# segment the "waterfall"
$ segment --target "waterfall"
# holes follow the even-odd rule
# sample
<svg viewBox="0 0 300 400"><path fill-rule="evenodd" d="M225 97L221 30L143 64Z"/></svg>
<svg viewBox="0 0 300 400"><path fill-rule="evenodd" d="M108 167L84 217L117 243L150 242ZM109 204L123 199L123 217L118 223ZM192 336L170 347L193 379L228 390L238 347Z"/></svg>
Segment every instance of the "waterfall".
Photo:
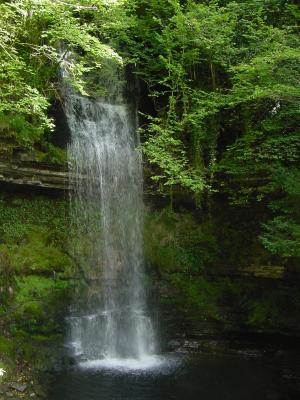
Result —
<svg viewBox="0 0 300 400"><path fill-rule="evenodd" d="M71 134L68 156L72 174L71 207L72 219L76 234L72 244L73 255L85 286L84 290L78 291L74 309L68 320L70 324L70 341L75 355L81 360L88 362L99 360L142 360L155 353L155 337L150 316L147 315L144 281L142 244L143 210L142 189L142 162L140 152L136 149L138 142L136 131L136 114L133 106L124 102L121 89L113 98L94 99L76 94L70 88L65 95L65 110ZM120 87L120 78L116 77L115 87Z"/></svg>

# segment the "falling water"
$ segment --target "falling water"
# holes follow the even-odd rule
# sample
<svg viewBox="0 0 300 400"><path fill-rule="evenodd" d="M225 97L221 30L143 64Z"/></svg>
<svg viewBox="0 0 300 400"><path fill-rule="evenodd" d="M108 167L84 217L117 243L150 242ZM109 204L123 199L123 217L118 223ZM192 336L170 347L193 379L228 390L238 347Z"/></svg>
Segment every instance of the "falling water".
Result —
<svg viewBox="0 0 300 400"><path fill-rule="evenodd" d="M104 363L126 363L130 360L138 362L148 359L155 353L155 340L151 320L147 314L144 288L142 242L143 211L142 190L142 172L141 155L136 149L138 142L136 131L136 118L133 106L124 102L120 89L111 99L94 99L76 94L68 89L65 98L65 110L71 134L68 155L74 178L71 205L72 214L77 238L72 242L73 255L85 286L85 290L80 292L81 301L77 300L78 306L70 317L71 343L76 356L87 363L92 364L100 359ZM119 78L115 77L117 81L115 87L121 87Z"/></svg>

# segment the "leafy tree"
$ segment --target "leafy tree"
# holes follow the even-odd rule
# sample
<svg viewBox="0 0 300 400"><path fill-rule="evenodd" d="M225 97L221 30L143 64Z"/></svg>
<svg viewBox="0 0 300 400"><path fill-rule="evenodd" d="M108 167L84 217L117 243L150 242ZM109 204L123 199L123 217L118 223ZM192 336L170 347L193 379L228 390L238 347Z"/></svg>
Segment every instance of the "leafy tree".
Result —
<svg viewBox="0 0 300 400"><path fill-rule="evenodd" d="M194 194L204 194L217 190L227 194L232 205L238 207L260 204L265 208L265 216L259 221L264 223L260 235L262 243L271 253L280 255L286 259L296 255L295 249L299 243L297 213L300 200L290 193L290 189L296 187L297 172L299 167L299 86L300 66L299 38L298 34L300 10L297 2L271 0L225 1L159 1L130 0L118 6L126 16L124 25L107 24L107 33L124 58L135 66L135 71L141 81L145 82L148 94L152 100L155 112L148 116L148 122L143 128L143 149L147 159L153 166L153 179L160 183L159 188L182 187ZM284 204L290 204L288 213L284 208ZM289 188L283 184L285 178Z"/></svg>
<svg viewBox="0 0 300 400"><path fill-rule="evenodd" d="M77 90L84 91L83 74L92 69L99 69L104 58L111 58L120 61L116 53L108 46L102 43L93 33L93 26L88 26L86 13L92 10L99 12L104 7L102 2L86 0L78 1L71 0L67 2L44 0L40 1L32 0L15 0L10 2L2 1L0 5L0 24L1 28L0 61L1 72L0 77L0 116L3 126L15 132L17 140L25 145L31 145L41 137L45 130L53 130L53 121L48 115L47 111L51 100L59 95L59 71L63 62L67 65L71 82ZM66 59L67 51L72 53L77 62L73 62L70 58Z"/></svg>
<svg viewBox="0 0 300 400"><path fill-rule="evenodd" d="M84 0L55 1L45 0L0 1L1 44L0 103L1 130L13 131L20 143L30 146L39 141L45 131L50 131L54 126L48 112L50 101L60 97L59 71L62 64L68 69L68 77L75 88L83 93L97 95L98 90L92 82L94 73L100 70L105 60L122 61L113 49L117 49L125 63L130 64L152 102L152 109L144 109L145 124L141 127L142 148L151 167L153 178L162 192L172 192L173 188L183 190L203 200L217 190L227 195L229 203L237 208L260 204L264 210L260 235L261 242L271 253L281 255L285 260L300 256L295 249L299 241L298 198L294 193L299 175L299 78L300 72L299 29L300 11L298 2L283 0L211 1L147 0L126 0L115 2Z"/></svg>
<svg viewBox="0 0 300 400"><path fill-rule="evenodd" d="M148 160L160 169L154 178L168 186L180 185L196 193L211 189L213 175L220 161L224 171L223 155L234 163L227 150L224 154L224 145L235 146L235 140L244 141L244 135L258 136L263 124L274 123L279 102L282 109L299 97L298 83L299 69L299 40L297 35L298 7L287 2L264 1L230 2L206 2L152 1L132 0L124 4L130 14L134 9L134 16L127 19L123 29L119 24L117 32L111 24L108 29L109 34L116 42L125 58L136 65L136 73L146 84L157 114L151 117L144 132L145 141L143 148ZM279 10L282 14L281 24L276 20ZM251 112L257 120L255 127L250 116ZM224 131L229 124L231 132Z"/></svg>

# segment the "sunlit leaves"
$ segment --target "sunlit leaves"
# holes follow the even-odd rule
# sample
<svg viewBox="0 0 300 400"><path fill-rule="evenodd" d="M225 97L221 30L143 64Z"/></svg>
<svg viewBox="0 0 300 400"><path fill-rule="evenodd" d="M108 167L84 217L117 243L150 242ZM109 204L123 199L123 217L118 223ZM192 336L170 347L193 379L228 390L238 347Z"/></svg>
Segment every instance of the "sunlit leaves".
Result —
<svg viewBox="0 0 300 400"><path fill-rule="evenodd" d="M93 33L93 26L86 23L85 18L87 12L100 12L104 6L102 2L85 0L79 1L20 0L0 4L0 22L1 30L0 55L1 59L0 86L0 112L9 114L12 120L18 116L24 120L24 124L32 124L33 136L21 137L25 129L16 131L19 143L30 145L38 139L37 131L41 136L44 130L52 130L53 123L47 114L50 101L59 96L59 88L60 66L63 61L62 49L66 48L73 53L74 62L69 71L70 81L77 90L84 92L85 85L83 75L88 71L100 69L103 59L113 59L117 63L121 63L121 58L107 44L103 44Z"/></svg>
<svg viewBox="0 0 300 400"><path fill-rule="evenodd" d="M203 176L196 171L189 167L189 164L186 150L180 140L176 139L176 135L174 132L178 127L173 123L164 128L161 126L162 121L158 119L152 119L150 124L148 130L152 135L146 143L141 147L146 155L149 162L159 167L162 172L158 175L155 175L151 178L156 181L161 181L165 186L169 187L175 185L180 185L189 190L196 192L201 192L204 188L204 183Z"/></svg>

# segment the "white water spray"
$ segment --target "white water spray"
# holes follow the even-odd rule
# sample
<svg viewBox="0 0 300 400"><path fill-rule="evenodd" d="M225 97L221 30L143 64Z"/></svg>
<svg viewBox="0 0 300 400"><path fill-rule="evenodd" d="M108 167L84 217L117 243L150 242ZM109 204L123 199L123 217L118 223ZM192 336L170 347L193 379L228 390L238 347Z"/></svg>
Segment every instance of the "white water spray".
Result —
<svg viewBox="0 0 300 400"><path fill-rule="evenodd" d="M151 357L155 352L155 337L150 318L147 314L143 272L142 236L143 216L141 155L136 149L138 142L136 132L136 115L133 107L123 102L122 95L118 93L118 101L97 100L75 94L68 89L65 99L65 110L71 134L71 141L68 152L74 180L71 207L73 220L77 234L77 242L73 243L73 254L84 277L85 287L83 306L69 317L72 343L74 353L86 365L94 365L98 361L104 365L130 365L131 359L136 368L137 362L151 364Z"/></svg>

